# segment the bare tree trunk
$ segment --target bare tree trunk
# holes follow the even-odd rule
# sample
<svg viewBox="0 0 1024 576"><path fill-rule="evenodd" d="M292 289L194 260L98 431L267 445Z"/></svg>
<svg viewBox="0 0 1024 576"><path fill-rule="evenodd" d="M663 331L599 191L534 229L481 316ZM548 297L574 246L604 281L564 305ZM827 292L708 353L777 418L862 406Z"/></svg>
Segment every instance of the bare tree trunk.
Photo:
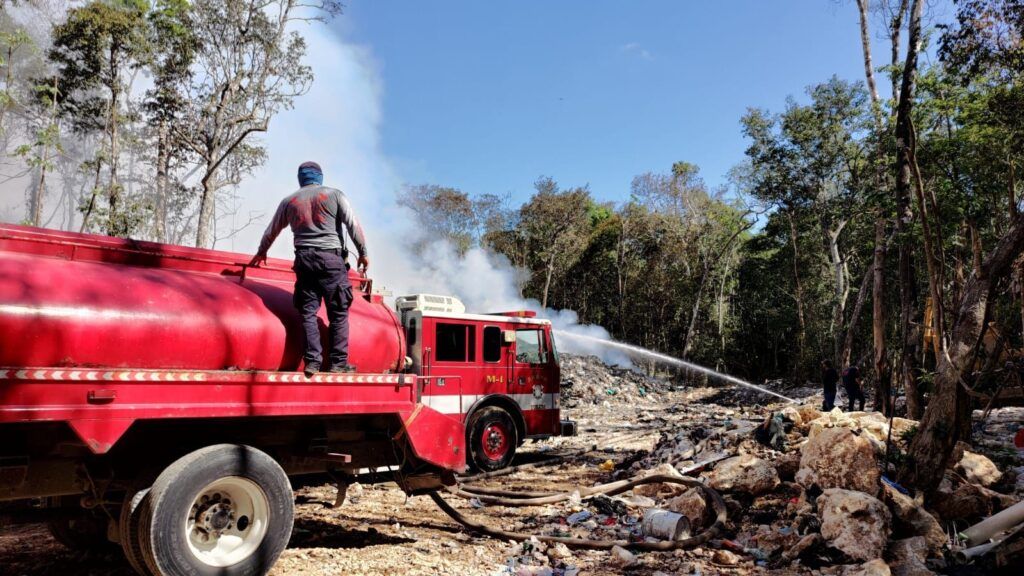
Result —
<svg viewBox="0 0 1024 576"><path fill-rule="evenodd" d="M920 45L921 16L923 7L923 0L913 0L907 52L902 78L896 122L896 170L897 232L899 243L899 280L901 311L900 319L902 347L899 372L906 391L908 416L917 420L922 413L921 400L917 384L917 336L912 328L916 314L916 290L914 279L912 256L913 244L910 233L913 216L911 205L911 171L909 147L912 139L911 112L917 73L917 62Z"/></svg>
<svg viewBox="0 0 1024 576"><path fill-rule="evenodd" d="M886 238L886 222L882 219L877 219L875 226L875 240L873 264L873 320L872 329L874 356L874 365L877 380L874 405L877 410L880 405L884 414L889 415L892 410L891 375L886 352L885 339L885 317L886 313L885 298L885 264L888 242Z"/></svg>
<svg viewBox="0 0 1024 576"><path fill-rule="evenodd" d="M167 241L166 227L167 223L168 191L169 140L169 131L166 120L162 119L158 125L155 190L156 197L155 216L155 236L157 241L162 243Z"/></svg>
<svg viewBox="0 0 1024 576"><path fill-rule="evenodd" d="M907 157L907 163L913 176L914 190L923 227L925 256L932 307L933 349L937 364L942 353L942 344L944 337L944 308L941 291L942 283L942 269L935 252L937 247L933 238L932 221L932 216L938 218L935 212L930 211L924 197L923 182L916 160L916 136L912 121L908 120L907 139L905 153ZM941 227L941 222L935 224Z"/></svg>
<svg viewBox="0 0 1024 576"><path fill-rule="evenodd" d="M720 353L724 356L726 349L726 338L724 332L724 321L726 300L725 297L725 287L730 270L729 261L727 261L724 272L720 280L717 301L717 326L720 342Z"/></svg>
<svg viewBox="0 0 1024 576"><path fill-rule="evenodd" d="M868 18L869 0L857 0L857 4L859 13L860 32L865 71L865 75L874 114L877 120L881 116L881 111L878 92L873 69L871 51L871 43Z"/></svg>
<svg viewBox="0 0 1024 576"><path fill-rule="evenodd" d="M686 333L684 337L683 347L681 356L682 360L687 358L692 348L692 343L697 321L701 301L708 277L710 276L711 271L706 266L696 292Z"/></svg>
<svg viewBox="0 0 1024 576"><path fill-rule="evenodd" d="M542 309L546 309L547 307L549 292L554 270L554 256L552 255L549 259L546 269L545 281L542 298Z"/></svg>
<svg viewBox="0 0 1024 576"><path fill-rule="evenodd" d="M116 57L116 47L110 47L110 54L111 83L109 89L111 94L110 99L108 123L110 156L109 161L109 182L108 195L109 211L107 221L107 234L113 236L123 236L127 234L126 223L121 213L122 212L120 192L118 181L118 163L119 145L117 116L120 93L119 87L120 79Z"/></svg>
<svg viewBox="0 0 1024 576"><path fill-rule="evenodd" d="M862 312L863 306L875 273L874 267L872 266L867 268L863 277L851 315L848 323L842 347L839 356L840 366L849 366L851 362L853 343L856 331L856 327Z"/></svg>
<svg viewBox="0 0 1024 576"><path fill-rule="evenodd" d="M47 153L45 145L42 152L44 161L40 164L39 177L35 188L32 194L32 207L30 221L33 226L42 226L42 220L43 203L45 195L47 167L45 159Z"/></svg>
<svg viewBox="0 0 1024 576"><path fill-rule="evenodd" d="M7 157L7 144L9 140L8 130L5 125L6 115L7 110L13 103L12 89L13 77L13 59L14 45L10 44L7 49L6 60L5 86L6 98L2 106L0 106L0 137L2 137L2 148L0 148L0 157Z"/></svg>
<svg viewBox="0 0 1024 576"><path fill-rule="evenodd" d="M94 209L96 198L100 191L100 180L103 162L102 156L98 155L95 160L96 163L94 177L94 184L91 193L89 202L84 212L80 229L80 233L85 232L88 228L89 219Z"/></svg>
<svg viewBox="0 0 1024 576"><path fill-rule="evenodd" d="M974 361L977 347L981 341L989 311L990 298L997 283L1010 272L1014 263L1024 250L1024 221L1018 218L1000 240L996 247L971 277L964 291L947 349L939 360L935 382L935 389L916 435L911 443L906 460L900 471L901 482L906 486L914 486L926 492L932 492L941 481L953 448L959 437L958 416L963 414L963 402L966 396L961 389L961 380Z"/></svg>
<svg viewBox="0 0 1024 576"><path fill-rule="evenodd" d="M806 323L804 311L804 296L799 271L799 262L798 237L795 222L791 211L787 209L786 213L788 220L790 232L790 239L793 249L793 273L798 322L799 329L797 347L797 358L794 368L794 375L797 375L804 359L806 338Z"/></svg>
<svg viewBox="0 0 1024 576"><path fill-rule="evenodd" d="M843 328L845 321L845 313L849 290L847 279L848 272L843 258L839 249L839 237L846 225L846 220L839 222L835 229L829 229L823 223L823 229L825 233L830 263L833 267L834 285L834 294L832 328L833 332L833 361L841 362L843 352ZM846 366L845 361L841 365Z"/></svg>
<svg viewBox="0 0 1024 576"><path fill-rule="evenodd" d="M216 212L216 200L215 196L217 188L214 173L208 172L202 180L202 193L197 228L196 247L204 248L208 248L212 247L213 237L212 238L213 224Z"/></svg>
<svg viewBox="0 0 1024 576"><path fill-rule="evenodd" d="M30 206L31 212L30 220L33 226L43 226L42 215L46 189L46 177L48 170L48 164L50 139L57 136L49 131L56 126L57 118L57 81L54 77L50 99L50 109L49 122L40 143L39 170L39 177L31 196Z"/></svg>
<svg viewBox="0 0 1024 576"><path fill-rule="evenodd" d="M625 247L627 231L627 219L624 215L620 220L621 224L621 232L617 248L617 257L618 261L616 266L618 295L618 320L620 336L625 336L625 303L626 299L625 280Z"/></svg>
<svg viewBox="0 0 1024 576"><path fill-rule="evenodd" d="M900 90L899 74L897 66L901 63L900 54L900 46L902 26L905 17L909 9L910 0L900 0L898 10L893 16L890 30L891 36L891 81L893 101L897 107L900 100Z"/></svg>

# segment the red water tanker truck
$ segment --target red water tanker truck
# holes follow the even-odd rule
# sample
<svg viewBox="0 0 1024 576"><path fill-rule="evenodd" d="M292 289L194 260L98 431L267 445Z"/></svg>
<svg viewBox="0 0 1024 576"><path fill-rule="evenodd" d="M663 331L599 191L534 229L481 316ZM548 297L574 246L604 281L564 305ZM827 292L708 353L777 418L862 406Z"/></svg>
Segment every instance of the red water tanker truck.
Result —
<svg viewBox="0 0 1024 576"><path fill-rule="evenodd" d="M436 490L468 466L489 471L506 466L523 440L575 433L575 425L560 418L558 360L550 324L527 311L468 315L454 297L423 295L398 298L394 312L373 289L372 281L353 271L349 276L358 295L350 310L350 358L359 373L302 375L302 324L292 304L293 274L288 261L271 259L264 268L247 267L248 255L0 224L0 528L26 521L46 521L57 539L73 548L120 544L129 562L140 574L260 574L268 571L289 540L293 516L293 488L307 483L337 482L340 494L356 477L394 480L410 495Z"/></svg>

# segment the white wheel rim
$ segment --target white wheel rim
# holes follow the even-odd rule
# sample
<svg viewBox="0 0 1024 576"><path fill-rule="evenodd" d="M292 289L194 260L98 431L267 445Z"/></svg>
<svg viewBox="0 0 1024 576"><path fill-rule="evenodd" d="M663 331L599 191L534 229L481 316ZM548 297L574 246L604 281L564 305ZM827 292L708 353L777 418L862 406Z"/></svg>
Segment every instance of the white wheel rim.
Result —
<svg viewBox="0 0 1024 576"><path fill-rule="evenodd" d="M270 516L267 495L257 484L245 478L232 476L219 479L209 484L199 491L185 517L185 528L189 549L196 559L209 566L221 568L233 565L246 559L256 551L267 532Z"/></svg>

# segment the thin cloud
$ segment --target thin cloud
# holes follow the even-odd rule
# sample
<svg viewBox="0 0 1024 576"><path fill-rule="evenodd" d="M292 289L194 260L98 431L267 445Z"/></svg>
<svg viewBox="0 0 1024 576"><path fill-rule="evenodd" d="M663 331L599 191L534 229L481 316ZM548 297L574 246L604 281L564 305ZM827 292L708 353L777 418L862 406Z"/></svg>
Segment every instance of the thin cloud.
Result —
<svg viewBox="0 0 1024 576"><path fill-rule="evenodd" d="M654 59L653 54L648 50L644 48L638 43L634 42L631 42L620 46L620 52L626 54L636 56L642 59L650 61Z"/></svg>

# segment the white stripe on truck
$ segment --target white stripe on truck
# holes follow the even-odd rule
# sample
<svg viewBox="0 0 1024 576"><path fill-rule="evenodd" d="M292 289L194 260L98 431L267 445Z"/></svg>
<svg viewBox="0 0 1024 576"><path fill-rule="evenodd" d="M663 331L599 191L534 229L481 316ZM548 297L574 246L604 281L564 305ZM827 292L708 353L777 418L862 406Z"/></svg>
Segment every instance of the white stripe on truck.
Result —
<svg viewBox="0 0 1024 576"><path fill-rule="evenodd" d="M425 405L444 414L465 414L479 400L486 395L467 395L422 395L421 402ZM504 395L517 403L522 410L545 409L552 409L559 408L560 393L545 393L540 397L530 394L518 394Z"/></svg>

